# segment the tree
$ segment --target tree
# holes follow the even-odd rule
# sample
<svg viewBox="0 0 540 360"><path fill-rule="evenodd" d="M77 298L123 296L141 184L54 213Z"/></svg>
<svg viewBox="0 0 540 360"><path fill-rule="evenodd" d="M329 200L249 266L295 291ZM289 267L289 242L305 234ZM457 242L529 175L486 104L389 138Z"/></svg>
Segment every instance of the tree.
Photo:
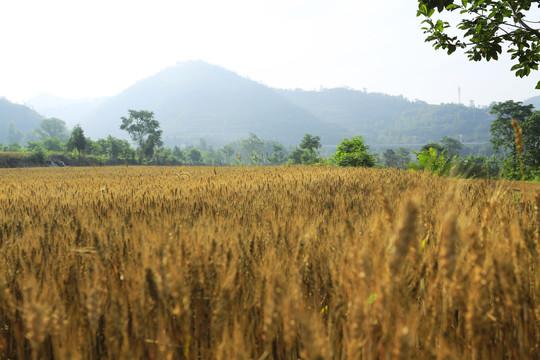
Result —
<svg viewBox="0 0 540 360"><path fill-rule="evenodd" d="M254 151L258 153L262 153L264 148L264 141L259 138L256 134L250 132L248 138L241 141L241 147L244 152L248 154L247 155L251 156L253 152Z"/></svg>
<svg viewBox="0 0 540 360"><path fill-rule="evenodd" d="M395 152L391 149L387 149L383 154L384 159L387 167L398 167L399 162Z"/></svg>
<svg viewBox="0 0 540 360"><path fill-rule="evenodd" d="M427 171L440 176L448 175L455 162L456 156L452 158L447 158L446 151L438 152L435 148L431 147L427 150L422 149L419 153L413 152L417 157L418 163L410 163L410 168L414 170L422 170Z"/></svg>
<svg viewBox="0 0 540 360"><path fill-rule="evenodd" d="M528 0L476 0L472 1L466 0L457 1L451 0L419 0L417 16L423 16L424 31L426 35L426 42L432 42L435 49L442 49L451 54L458 48L464 49L470 61L492 60L498 60L498 56L503 50L502 45L506 46L515 64L511 69L519 77L529 76L531 69L538 70L538 65L540 61L540 29L532 27L538 24L537 15L531 9L533 4L537 5L538 1ZM440 13L458 11L462 16L461 21L453 27L446 21L431 18L436 10ZM460 39L454 35L454 28L462 32ZM540 80L535 88L540 89Z"/></svg>
<svg viewBox="0 0 540 360"><path fill-rule="evenodd" d="M285 151L284 147L279 142L275 142L277 143L272 144L272 149L273 153L270 157L270 162L274 165L279 165L285 163L287 159L287 157L284 151Z"/></svg>
<svg viewBox="0 0 540 360"><path fill-rule="evenodd" d="M16 128L14 123L15 122L11 121L8 127L8 131L6 137L8 143L21 143L22 137L23 139L23 134L20 130Z"/></svg>
<svg viewBox="0 0 540 360"><path fill-rule="evenodd" d="M84 131L80 125L76 125L73 129L71 133L71 137L68 144L68 150L77 149L79 158L80 161L81 153L81 152L85 150L87 146L87 140L84 135Z"/></svg>
<svg viewBox="0 0 540 360"><path fill-rule="evenodd" d="M56 138L48 138L44 140L41 142L44 149L48 151L52 151L57 152L64 151L65 147L65 145L60 139L55 137Z"/></svg>
<svg viewBox="0 0 540 360"><path fill-rule="evenodd" d="M291 153L289 157L290 160L289 160L291 164L295 165L302 164L302 157L305 151L299 148L295 148Z"/></svg>
<svg viewBox="0 0 540 360"><path fill-rule="evenodd" d="M449 157L453 157L460 154L462 147L463 149L463 145L459 140L450 137L444 136L439 142L444 150L446 151Z"/></svg>
<svg viewBox="0 0 540 360"><path fill-rule="evenodd" d="M229 144L226 144L222 149L222 150L225 155L227 164L229 164L230 160L230 158L235 152L234 148Z"/></svg>
<svg viewBox="0 0 540 360"><path fill-rule="evenodd" d="M196 148L191 148L187 156L188 156L188 158L191 162L192 165L197 165L200 163L202 159L202 155L201 151Z"/></svg>
<svg viewBox="0 0 540 360"><path fill-rule="evenodd" d="M141 111L129 110L129 118L121 117L122 123L120 129L128 132L133 140L138 146L139 157L140 159L144 158L149 160L153 157L155 149L160 147L163 145L162 136L163 131L159 129L161 124L154 118L154 112L142 110Z"/></svg>
<svg viewBox="0 0 540 360"><path fill-rule="evenodd" d="M375 166L375 160L373 156L367 152L369 146L365 145L362 136L357 136L350 139L344 138L338 146L337 151L334 155L334 160L338 166L358 166L371 167Z"/></svg>
<svg viewBox="0 0 540 360"><path fill-rule="evenodd" d="M67 141L69 137L69 133L66 124L63 120L56 118L51 118L42 120L39 127L35 131L39 139L43 140L51 138L56 138L63 142Z"/></svg>
<svg viewBox="0 0 540 360"><path fill-rule="evenodd" d="M315 151L322 147L320 140L321 140L319 136L314 136L310 134L305 134L304 138L302 139L300 144L300 148L306 150L309 155L308 159L308 163L312 163L315 162Z"/></svg>
<svg viewBox="0 0 540 360"><path fill-rule="evenodd" d="M490 113L498 116L491 125L490 130L492 136L491 142L496 153L506 153L509 155L506 160L503 170L503 175L508 178L513 179L519 179L518 171L519 167L518 153L514 134L514 130L511 124L511 119L516 119L521 128L528 131L526 122L530 119L533 113L533 105L523 105L522 102L516 102L509 100L509 101L498 103L492 106Z"/></svg>
<svg viewBox="0 0 540 360"><path fill-rule="evenodd" d="M522 125L524 150L523 159L526 166L527 167L538 170L540 169L540 111L535 111Z"/></svg>
<svg viewBox="0 0 540 360"><path fill-rule="evenodd" d="M424 145L421 149L421 151L429 151L429 149L433 149L437 151L438 153L442 153L444 150L443 146L437 143L432 143L434 142Z"/></svg>
<svg viewBox="0 0 540 360"><path fill-rule="evenodd" d="M106 140L106 147L107 153L111 159L117 159L122 152L122 141L119 139L110 135L109 135Z"/></svg>
<svg viewBox="0 0 540 360"><path fill-rule="evenodd" d="M173 150L172 151L172 155L177 158L180 163L184 163L186 160L186 156L185 152L181 150L178 146L174 146Z"/></svg>
<svg viewBox="0 0 540 360"><path fill-rule="evenodd" d="M407 149L400 147L398 149L396 154L398 158L399 166L400 168L405 169L408 165L411 160L411 152Z"/></svg>

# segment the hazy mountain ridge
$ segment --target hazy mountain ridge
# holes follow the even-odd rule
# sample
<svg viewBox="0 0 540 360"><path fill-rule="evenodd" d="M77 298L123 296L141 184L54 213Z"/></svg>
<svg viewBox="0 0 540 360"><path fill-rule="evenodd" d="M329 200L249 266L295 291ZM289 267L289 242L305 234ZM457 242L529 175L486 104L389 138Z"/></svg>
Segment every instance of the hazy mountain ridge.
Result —
<svg viewBox="0 0 540 360"><path fill-rule="evenodd" d="M369 144L419 144L439 140L444 136L459 138L464 142L484 142L490 139L489 127L493 119L486 108L467 107L460 104L431 105L421 101L411 101L403 97L342 88L313 91L274 89L240 76L223 68L200 61L191 61L169 68L136 83L116 96L64 104L58 99L47 115L62 118L72 125L80 123L88 136L94 139L105 137L109 134L127 139L127 134L119 129L121 122L120 117L128 115L128 109L153 110L164 131L164 139L167 146L181 144L197 144L200 138L204 138L210 143L222 144L245 137L252 131L261 138L278 140L286 144L297 144L306 132L321 136L324 144L337 144L344 137L363 135ZM58 115L76 110L80 112L77 117L72 116L68 119ZM46 108L47 103L30 101L35 107Z"/></svg>
<svg viewBox="0 0 540 360"><path fill-rule="evenodd" d="M439 141L443 136L460 137L465 141L486 141L490 138L489 129L492 119L487 110L483 108L466 107L460 104L450 104L432 105L422 101L411 101L401 96L393 96L384 94L367 92L344 88L338 88L319 91L278 90L281 94L289 99L294 103L305 108L323 120L346 128L354 133L363 135L369 143L390 144L423 143Z"/></svg>
<svg viewBox="0 0 540 360"><path fill-rule="evenodd" d="M110 133L116 136L126 136L119 129L121 116L126 116L128 109L147 109L153 111L163 130L166 144L197 143L200 138L207 138L211 141L223 143L247 136L252 131L262 138L275 139L287 143L297 143L306 132L318 133L327 143L334 143L347 133L347 129L322 121L308 111L291 103L272 89L219 67L200 62L189 62L165 70L151 77L138 82L118 95L105 101L97 110L88 115L81 125L87 134L93 137L102 137Z"/></svg>
<svg viewBox="0 0 540 360"><path fill-rule="evenodd" d="M43 116L28 107L27 106L13 103L4 98L0 98L0 142L4 143L8 141L7 137L9 125L12 121L17 129L23 132L35 129L43 118Z"/></svg>
<svg viewBox="0 0 540 360"><path fill-rule="evenodd" d="M64 120L70 128L82 122L87 114L91 113L106 101L109 97L81 99L67 99L49 94L41 94L29 100L26 105L30 107L46 117L55 117Z"/></svg>

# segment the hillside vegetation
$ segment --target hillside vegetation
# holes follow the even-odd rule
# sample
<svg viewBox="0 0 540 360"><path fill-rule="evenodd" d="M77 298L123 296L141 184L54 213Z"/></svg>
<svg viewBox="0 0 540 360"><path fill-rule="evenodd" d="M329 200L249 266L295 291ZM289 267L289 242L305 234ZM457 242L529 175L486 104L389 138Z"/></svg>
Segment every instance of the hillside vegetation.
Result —
<svg viewBox="0 0 540 360"><path fill-rule="evenodd" d="M32 130L38 127L40 122L44 118L40 114L24 105L16 104L11 102L4 98L0 98L0 143L4 143L8 141L8 131L10 123L13 122L14 127L20 131L21 131L21 138L23 132Z"/></svg>
<svg viewBox="0 0 540 360"><path fill-rule="evenodd" d="M342 138L363 135L369 144L422 144L438 141L445 136L461 138L463 142L486 142L490 139L489 128L492 119L487 108L478 108L455 104L431 105L419 100L411 101L403 97L342 88L313 91L275 89L240 76L223 68L200 61L191 61L169 68L136 83L115 96L84 102L80 101L66 102L54 97L40 96L29 102L49 116L59 117L72 125L80 123L89 137L104 138L108 136L125 137L119 129L121 116L125 116L128 109L154 111L164 131L164 141L167 146L198 143L202 137L209 143L220 146L248 136L250 132L264 139L277 140L286 145L295 144L306 133L320 135L323 145L337 145Z"/></svg>
<svg viewBox="0 0 540 360"><path fill-rule="evenodd" d="M360 359L431 358L435 359L536 358L540 348L539 259L540 194L538 184L455 180L396 170L324 167L190 168L124 167L110 168L17 169L0 171L0 268L0 358L123 359L143 358L152 359Z"/></svg>
<svg viewBox="0 0 540 360"><path fill-rule="evenodd" d="M153 76L138 82L118 95L106 101L85 119L81 123L91 137L111 135L119 136L120 117L125 115L127 109L146 109L154 111L162 127L166 144L197 143L201 137L224 143L242 138L252 132L269 139L276 139L289 144L293 143L307 132L322 134L328 143L334 143L348 133L347 129L323 121L306 110L294 105L270 88L219 67L201 62L188 62L165 70Z"/></svg>

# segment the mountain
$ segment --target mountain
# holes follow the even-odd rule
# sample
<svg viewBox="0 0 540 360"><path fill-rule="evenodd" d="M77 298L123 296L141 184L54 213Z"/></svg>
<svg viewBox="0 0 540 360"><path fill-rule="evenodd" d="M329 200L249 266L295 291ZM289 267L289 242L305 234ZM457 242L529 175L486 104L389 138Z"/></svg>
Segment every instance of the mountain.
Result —
<svg viewBox="0 0 540 360"><path fill-rule="evenodd" d="M522 102L526 105L532 104L534 106L535 110L540 110L540 96L536 96L527 99Z"/></svg>
<svg viewBox="0 0 540 360"><path fill-rule="evenodd" d="M306 133L321 136L323 145L336 145L345 137L362 135L368 144L397 148L401 145L422 144L439 141L444 136L454 137L464 142L483 143L490 139L489 128L493 118L488 108L467 107L460 104L446 104L434 105L421 101L411 101L403 97L341 88L313 91L274 89L240 76L223 68L200 61L181 63L140 81L114 97L74 101L43 95L31 100L30 104L47 116L61 118L71 126L80 123L87 135L94 139L103 138L109 135L128 139L128 134L119 129L122 116L128 116L128 109L153 111L163 130L165 145L198 144L202 137L210 144L220 145L246 137L252 132L261 138L277 140L285 144L297 144Z"/></svg>
<svg viewBox="0 0 540 360"><path fill-rule="evenodd" d="M401 96L394 96L378 93L371 93L345 88L337 88L318 91L278 90L278 92L293 103L309 111L316 116L326 122L346 128L356 134L363 135L367 142L373 144L403 144L437 142L444 136L460 138L465 142L480 142L489 140L489 127L492 121L487 109L470 107L459 104L450 104L432 105L422 101L411 101Z"/></svg>
<svg viewBox="0 0 540 360"><path fill-rule="evenodd" d="M67 99L48 94L41 94L29 100L27 104L41 114L49 118L52 117L58 118L64 120L70 128L83 121L84 117L88 114L94 111L110 97L82 99Z"/></svg>
<svg viewBox="0 0 540 360"><path fill-rule="evenodd" d="M9 124L13 122L15 129L19 130L22 133L29 132L36 128L44 117L35 111L24 105L16 104L9 101L5 98L0 98L0 142L4 143L8 143L8 132Z"/></svg>
<svg viewBox="0 0 540 360"><path fill-rule="evenodd" d="M106 100L80 123L90 137L104 137L109 134L125 137L125 133L119 129L121 116L127 116L128 109L153 111L163 130L165 144L198 143L201 138L207 138L210 142L223 144L230 141L247 137L251 131L261 138L277 140L287 144L297 144L306 133L321 135L322 143L333 144L350 133L345 127L325 122L305 109L292 103L273 89L214 65L199 61L192 61L179 64L135 84L118 95Z"/></svg>

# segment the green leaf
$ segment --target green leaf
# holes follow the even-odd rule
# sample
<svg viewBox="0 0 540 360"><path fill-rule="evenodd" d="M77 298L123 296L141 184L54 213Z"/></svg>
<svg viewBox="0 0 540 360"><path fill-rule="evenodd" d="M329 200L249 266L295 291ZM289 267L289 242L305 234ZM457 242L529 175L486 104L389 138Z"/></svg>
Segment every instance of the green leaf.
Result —
<svg viewBox="0 0 540 360"><path fill-rule="evenodd" d="M377 296L377 295L378 294L374 293L370 295L367 300L367 304L371 304L376 300Z"/></svg>
<svg viewBox="0 0 540 360"><path fill-rule="evenodd" d="M539 81L536 86L535 89L540 89L540 81Z"/></svg>
<svg viewBox="0 0 540 360"><path fill-rule="evenodd" d="M465 7L467 6L468 2L468 0L462 0L462 6Z"/></svg>

